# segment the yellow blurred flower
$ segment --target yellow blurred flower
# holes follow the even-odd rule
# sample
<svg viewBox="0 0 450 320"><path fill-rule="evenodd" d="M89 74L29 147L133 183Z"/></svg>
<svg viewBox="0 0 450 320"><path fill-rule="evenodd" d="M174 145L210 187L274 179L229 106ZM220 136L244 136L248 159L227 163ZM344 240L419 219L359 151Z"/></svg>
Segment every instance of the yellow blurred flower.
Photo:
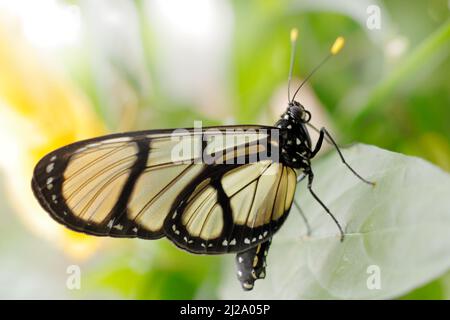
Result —
<svg viewBox="0 0 450 320"><path fill-rule="evenodd" d="M105 126L95 114L87 99L70 84L67 80L38 57L38 53L28 46L18 33L0 23L0 143L2 154L0 158L0 165L4 172L6 186L12 205L27 226L35 233L46 238L56 245L62 247L71 257L81 259L86 258L94 252L99 244L99 240L69 231L52 220L37 203L31 191L30 183L34 166L40 158L50 151L64 145L81 139L105 134Z"/></svg>

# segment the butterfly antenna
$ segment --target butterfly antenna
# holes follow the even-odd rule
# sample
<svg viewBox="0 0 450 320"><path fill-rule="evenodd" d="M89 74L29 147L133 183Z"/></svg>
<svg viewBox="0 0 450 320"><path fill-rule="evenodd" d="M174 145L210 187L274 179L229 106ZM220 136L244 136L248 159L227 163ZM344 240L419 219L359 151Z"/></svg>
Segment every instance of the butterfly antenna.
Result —
<svg viewBox="0 0 450 320"><path fill-rule="evenodd" d="M295 92L292 98L292 100L288 100L291 104L294 100L297 94L304 84L314 75L316 71L322 67L330 58L338 53L343 48L345 41L343 37L338 37L333 44L328 55L317 65L303 81L299 86Z"/></svg>
<svg viewBox="0 0 450 320"><path fill-rule="evenodd" d="M290 33L291 49L290 65L289 69L288 82L288 101L291 102L290 95L290 85L292 78L293 71L295 62L296 49L296 45L298 36L298 30L297 28L293 28Z"/></svg>

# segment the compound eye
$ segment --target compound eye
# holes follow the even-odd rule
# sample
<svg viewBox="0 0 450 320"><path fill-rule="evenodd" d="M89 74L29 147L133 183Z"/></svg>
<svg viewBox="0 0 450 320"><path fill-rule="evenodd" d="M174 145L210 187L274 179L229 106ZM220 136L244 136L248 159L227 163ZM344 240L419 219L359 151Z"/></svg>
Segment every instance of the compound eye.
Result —
<svg viewBox="0 0 450 320"><path fill-rule="evenodd" d="M305 122L305 123L310 121L311 117L311 113L309 111L305 110L303 110L302 115L301 117L303 122Z"/></svg>

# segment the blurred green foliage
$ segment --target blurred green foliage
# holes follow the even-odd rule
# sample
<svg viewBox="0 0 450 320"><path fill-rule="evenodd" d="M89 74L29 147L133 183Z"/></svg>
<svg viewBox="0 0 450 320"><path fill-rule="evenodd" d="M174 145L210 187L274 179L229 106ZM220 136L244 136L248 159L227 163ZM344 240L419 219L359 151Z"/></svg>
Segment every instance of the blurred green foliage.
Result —
<svg viewBox="0 0 450 320"><path fill-rule="evenodd" d="M445 169L450 171L450 93L449 80L450 25L446 1L381 1L391 22L381 31L371 31L342 4L340 10L335 10L336 4L317 9L313 5L297 6L302 1L235 1L231 1L234 17L234 24L227 77L232 113L237 123L257 123L261 113L267 112L268 102L278 88L285 84L288 71L290 46L288 35L291 27L300 29L299 48L294 74L304 77L313 69L338 35L346 36L346 46L341 54L326 66L310 81L310 85L328 113L343 144L359 141L430 160ZM92 269L92 284L115 288L122 296L130 298L216 298L215 286L218 282L220 259L193 256L180 251L162 242L161 247L143 272L136 272L125 263L126 257L115 257ZM151 97L140 97L140 109L152 109L149 128L164 127L190 126L193 120L203 120L207 124L221 124L196 110L195 106L178 102L161 88L158 82L157 51L158 30L154 30L145 13L144 1L136 1L141 36L148 70L154 77ZM73 75L95 104L99 104L92 72L85 60L81 60L72 70ZM403 298L443 298L441 282L437 279ZM407 49L395 61L386 56L388 41L399 37L406 40ZM137 128L147 127L145 122L138 122Z"/></svg>
<svg viewBox="0 0 450 320"><path fill-rule="evenodd" d="M237 123L257 123L263 113L267 113L269 101L276 91L286 84L289 64L289 31L293 26L300 30L295 75L305 77L323 57L336 37L342 34L346 39L346 48L312 78L309 84L329 116L342 144L359 141L391 150L422 157L450 172L450 58L450 26L448 2L444 0L422 1L378 1L383 9L383 30L369 30L358 16L366 17L366 3L349 9L343 1L321 1L322 6L315 5L313 1L287 1L231 0L231 9L234 16L225 86L231 104L228 112ZM118 242L112 241L114 249L108 249L100 258L86 263L87 272L83 292L74 293L74 297L90 297L92 292L105 290L119 297L145 299L170 299L217 298L216 290L221 276L222 259L234 259L230 256L222 257L194 256L177 249L166 241L159 241L155 244L128 242L115 247ZM150 93L146 92L120 59L111 62L137 98L137 111L130 129L191 126L194 120L203 120L207 125L222 124L219 120L202 112L190 101L183 102L175 98L160 85L158 46L160 30L155 29L146 12L146 1L137 0L130 3L136 14L139 37L144 54L145 71L152 77ZM92 58L92 40L87 39L78 50L64 54L64 65L72 79L89 98L97 111L113 131L122 129L118 120L110 117L111 107L99 87L95 62ZM439 279L408 294L403 298L448 298L448 281ZM396 39L406 40L406 50L394 59L386 54L389 42ZM71 4L79 5L83 14L82 1L70 0Z"/></svg>
<svg viewBox="0 0 450 320"><path fill-rule="evenodd" d="M99 288L108 288L120 296L131 299L178 299L195 298L212 299L217 298L214 288L218 285L220 278L220 260L205 256L193 256L176 248L167 242L163 242L155 245L148 246L149 248L131 251L123 251L119 250L119 254L109 257L90 269L89 276L85 279L87 285L86 291L95 291ZM141 255L148 253L147 257Z"/></svg>

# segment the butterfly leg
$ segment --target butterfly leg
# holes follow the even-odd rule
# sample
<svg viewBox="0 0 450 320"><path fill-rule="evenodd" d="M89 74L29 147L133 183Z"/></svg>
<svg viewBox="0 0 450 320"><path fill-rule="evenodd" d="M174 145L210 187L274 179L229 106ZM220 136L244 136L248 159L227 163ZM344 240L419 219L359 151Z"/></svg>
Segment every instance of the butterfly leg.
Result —
<svg viewBox="0 0 450 320"><path fill-rule="evenodd" d="M303 211L297 202L296 203L295 196L293 201L294 205L300 214L305 223L307 230L307 236L310 236L311 234L311 229L308 221ZM307 175L303 173L297 177L297 185L307 177Z"/></svg>
<svg viewBox="0 0 450 320"><path fill-rule="evenodd" d="M311 158L315 156L321 148L324 138L328 138L331 142L337 151L341 160L346 167L357 177L362 181L366 183L371 185L375 185L375 183L367 180L360 176L346 161L337 144L330 134L326 129L326 128L322 127L320 130L319 135L320 133L319 138L313 151L312 152Z"/></svg>
<svg viewBox="0 0 450 320"><path fill-rule="evenodd" d="M271 243L271 239L270 239L262 243L245 251L237 253L236 257L237 275L243 289L247 291L252 290L254 285L255 280L265 278L266 257Z"/></svg>
<svg viewBox="0 0 450 320"><path fill-rule="evenodd" d="M300 206L296 201L295 198L293 202L294 204L294 205L300 214L302 218L305 223L305 224L307 231L307 235L308 237L311 236L311 229L308 221L303 211Z"/></svg>
<svg viewBox="0 0 450 320"><path fill-rule="evenodd" d="M338 221L331 212L320 199L315 193L312 189L312 184L314 176L312 171L310 170L308 174L308 188L311 194L315 199L323 208L330 216L333 220L337 226L341 235L341 243L344 239L344 233L342 228Z"/></svg>

